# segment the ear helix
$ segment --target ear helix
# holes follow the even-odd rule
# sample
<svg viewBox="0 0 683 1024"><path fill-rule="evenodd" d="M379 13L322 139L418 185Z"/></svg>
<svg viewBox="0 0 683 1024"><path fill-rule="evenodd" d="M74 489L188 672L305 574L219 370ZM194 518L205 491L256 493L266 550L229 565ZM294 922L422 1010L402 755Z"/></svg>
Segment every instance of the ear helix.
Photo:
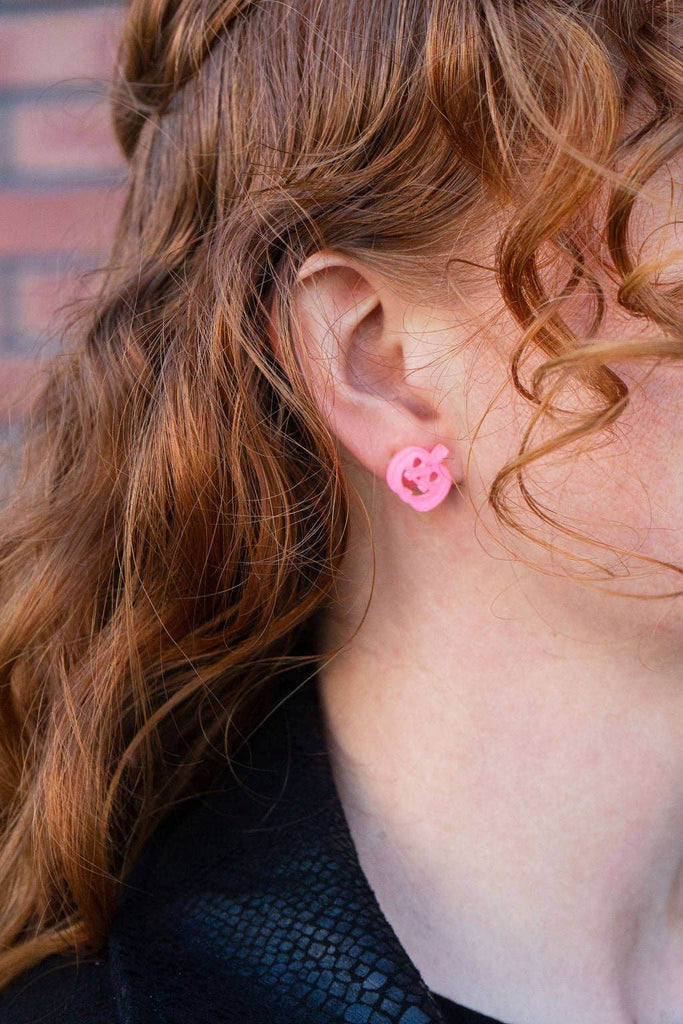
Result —
<svg viewBox="0 0 683 1024"><path fill-rule="evenodd" d="M447 495L453 482L449 471L441 462L450 452L445 445L438 443L430 450L414 445L403 448L392 457L386 470L386 483L405 502L418 511L427 511L437 506Z"/></svg>

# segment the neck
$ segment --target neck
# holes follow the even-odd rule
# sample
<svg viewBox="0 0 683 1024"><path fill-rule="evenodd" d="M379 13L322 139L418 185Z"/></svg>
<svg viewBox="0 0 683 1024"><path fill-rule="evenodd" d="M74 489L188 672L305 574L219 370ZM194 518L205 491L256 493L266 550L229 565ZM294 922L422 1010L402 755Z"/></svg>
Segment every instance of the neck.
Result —
<svg viewBox="0 0 683 1024"><path fill-rule="evenodd" d="M546 622L536 613L518 576L502 579L503 568L473 576L460 546L457 581L430 598L418 583L431 575L416 568L408 586L396 580L381 553L372 604L362 627L342 652L320 668L319 683L335 781L363 869L390 924L430 987L457 1001L503 1021L532 1023L556 1019L561 1005L563 1024L679 1024L683 1018L683 687L672 657L643 657L643 644L614 629L611 641L576 636L578 619L571 616ZM324 647L346 641L365 609L367 578L350 556L336 609L326 619L320 636Z"/></svg>

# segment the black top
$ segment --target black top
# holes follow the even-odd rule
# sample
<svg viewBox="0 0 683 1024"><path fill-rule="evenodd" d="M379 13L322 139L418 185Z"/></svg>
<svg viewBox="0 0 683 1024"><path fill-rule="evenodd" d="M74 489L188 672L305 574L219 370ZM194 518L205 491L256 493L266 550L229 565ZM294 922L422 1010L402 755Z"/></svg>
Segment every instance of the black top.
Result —
<svg viewBox="0 0 683 1024"><path fill-rule="evenodd" d="M241 753L237 779L226 769L209 790L177 806L155 830L123 888L105 953L97 957L50 956L18 978L0 997L0 1024L348 1024L502 1024L430 991L385 917L361 868L334 783L325 742L316 676L310 667L289 672L280 692L288 697L251 736L248 753Z"/></svg>
<svg viewBox="0 0 683 1024"><path fill-rule="evenodd" d="M501 1024L501 1022L480 1013L470 1008L465 1007L435 992L431 992L440 1008L443 1016L443 1020L448 1024Z"/></svg>

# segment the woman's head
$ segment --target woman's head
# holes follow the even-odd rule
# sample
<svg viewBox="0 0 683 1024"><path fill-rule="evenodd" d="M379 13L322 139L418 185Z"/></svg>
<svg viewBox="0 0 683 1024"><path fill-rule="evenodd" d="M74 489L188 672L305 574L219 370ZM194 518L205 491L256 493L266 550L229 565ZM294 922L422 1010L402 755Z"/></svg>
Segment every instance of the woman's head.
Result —
<svg viewBox="0 0 683 1024"><path fill-rule="evenodd" d="M27 432L24 471L4 512L0 553L0 660L4 682L0 739L0 799L3 810L0 876L12 897L0 911L0 984L50 950L103 942L118 886L161 811L200 784L200 769L228 754L278 695L278 678L299 632L332 596L344 560L350 512L378 486L392 452L409 443L446 442L458 486L440 508L421 517L388 491L372 517L389 516L385 539L408 533L432 538L468 489L485 523L546 572L549 541L561 553L561 571L611 577L633 559L590 544L604 526L592 516L594 477L581 477L628 411L628 383L659 359L664 401L673 402L673 360L681 356L680 288L642 259L629 234L645 189L656 192L653 229L672 218L662 183L680 151L681 20L671 3L499 3L492 0L256 0L236 4L195 0L133 0L113 91L114 125L131 167L128 197L101 290L55 363ZM588 540L567 534L554 498L566 501L568 471L581 480L579 508ZM629 340L601 347L610 288L616 312L629 316ZM666 539L643 553L670 562ZM680 590L680 569L672 569L665 590ZM654 416L653 431L664 442L670 428ZM470 441L477 471L468 478Z"/></svg>

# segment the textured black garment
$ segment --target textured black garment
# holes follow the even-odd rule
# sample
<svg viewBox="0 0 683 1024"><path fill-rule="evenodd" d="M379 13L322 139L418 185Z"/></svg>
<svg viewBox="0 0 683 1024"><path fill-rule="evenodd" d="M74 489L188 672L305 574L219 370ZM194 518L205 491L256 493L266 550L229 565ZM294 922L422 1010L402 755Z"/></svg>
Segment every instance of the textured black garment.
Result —
<svg viewBox="0 0 683 1024"><path fill-rule="evenodd" d="M440 994L433 992L432 994L441 1010L445 1024L499 1024L501 1023L490 1017L456 1003L452 1001Z"/></svg>
<svg viewBox="0 0 683 1024"><path fill-rule="evenodd" d="M310 667L290 674L283 696L293 689L290 683L303 683L253 734L239 770L240 784L225 770L208 791L176 807L153 833L124 887L105 953L96 959L52 955L19 977L0 998L0 1024L397 1024L501 1024L434 994L425 984L385 917L361 868L334 783L326 747L316 678Z"/></svg>

